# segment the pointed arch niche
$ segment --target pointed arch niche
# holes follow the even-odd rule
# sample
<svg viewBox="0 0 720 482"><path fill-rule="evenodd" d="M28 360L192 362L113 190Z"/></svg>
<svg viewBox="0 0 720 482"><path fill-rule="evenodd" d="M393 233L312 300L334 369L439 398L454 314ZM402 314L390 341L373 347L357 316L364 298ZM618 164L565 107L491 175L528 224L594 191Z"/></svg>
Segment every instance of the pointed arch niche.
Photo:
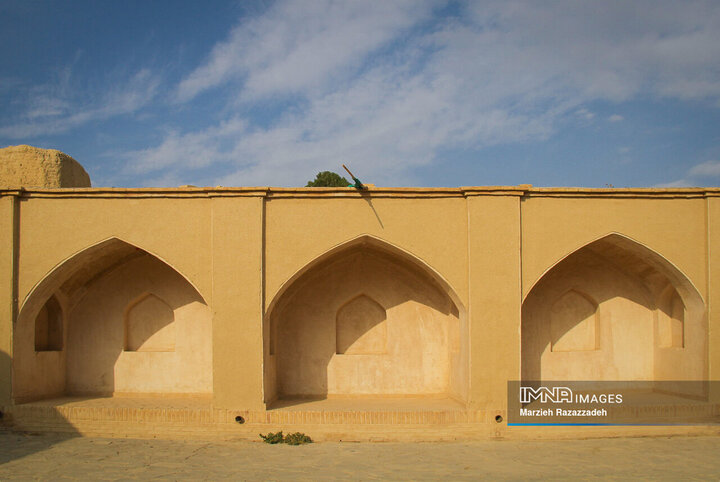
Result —
<svg viewBox="0 0 720 482"><path fill-rule="evenodd" d="M451 398L465 404L468 391L468 369L467 322L464 308L446 282L426 264L402 250L371 236L362 236L339 246L310 263L285 283L268 308L264 328L265 360L264 367L265 397L268 404L278 399L345 397L388 397Z"/></svg>
<svg viewBox="0 0 720 482"><path fill-rule="evenodd" d="M707 377L707 325L704 303L699 293L686 276L658 253L622 235L613 233L586 245L564 258L543 275L528 294L522 305L522 378L527 381L570 380L702 380Z"/></svg>
<svg viewBox="0 0 720 482"><path fill-rule="evenodd" d="M15 329L13 395L17 403L66 395L109 395L212 394L212 314L204 299L186 278L156 256L117 238L111 238L77 253L60 264L38 283L23 303Z"/></svg>

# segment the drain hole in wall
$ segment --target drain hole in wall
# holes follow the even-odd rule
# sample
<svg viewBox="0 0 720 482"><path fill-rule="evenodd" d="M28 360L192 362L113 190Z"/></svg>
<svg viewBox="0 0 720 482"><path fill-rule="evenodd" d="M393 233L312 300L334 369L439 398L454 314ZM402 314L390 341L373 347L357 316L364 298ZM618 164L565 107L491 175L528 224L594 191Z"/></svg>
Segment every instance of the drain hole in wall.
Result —
<svg viewBox="0 0 720 482"><path fill-rule="evenodd" d="M241 416L236 416L235 419L236 422L240 424L244 424L245 423L245 419Z"/></svg>
<svg viewBox="0 0 720 482"><path fill-rule="evenodd" d="M495 416L495 420L497 423L501 423L503 420L502 416L501 415L497 415Z"/></svg>

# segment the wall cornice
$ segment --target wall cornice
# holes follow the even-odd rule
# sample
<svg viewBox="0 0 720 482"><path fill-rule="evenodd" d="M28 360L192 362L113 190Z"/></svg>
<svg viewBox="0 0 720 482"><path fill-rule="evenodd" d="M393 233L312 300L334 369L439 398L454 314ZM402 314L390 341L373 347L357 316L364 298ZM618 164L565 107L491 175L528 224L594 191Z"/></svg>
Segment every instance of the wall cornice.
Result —
<svg viewBox="0 0 720 482"><path fill-rule="evenodd" d="M27 198L203 198L226 197L263 197L269 199L312 198L439 198L493 196L516 196L528 198L549 197L576 198L695 198L720 197L720 188L581 188L559 187L539 188L528 185L516 186L467 186L455 188L429 188L423 187L389 188L372 188L362 191L351 188L286 188L264 187L188 187L166 188L24 188L0 189L0 196L13 196Z"/></svg>

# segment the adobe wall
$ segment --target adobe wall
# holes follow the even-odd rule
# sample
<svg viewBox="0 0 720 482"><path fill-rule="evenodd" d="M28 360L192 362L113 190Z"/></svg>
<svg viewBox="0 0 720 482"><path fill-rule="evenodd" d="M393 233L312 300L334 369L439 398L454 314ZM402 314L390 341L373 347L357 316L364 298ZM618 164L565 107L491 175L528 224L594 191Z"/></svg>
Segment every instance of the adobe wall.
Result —
<svg viewBox="0 0 720 482"><path fill-rule="evenodd" d="M186 362L195 367L205 366L182 391L205 392L211 379L215 407L261 410L277 395L296 395L300 366L328 367L307 380L310 391L335 390L337 394L369 392L366 379L371 371L388 383L374 394L452 394L475 409L502 409L506 403L506 382L523 376L523 323L533 316L523 313L523 300L543 299L541 289L557 298L537 312L550 313L558 300L588 330L582 297L588 295L603 313L616 313L613 324L628 316L646 320L636 329L629 329L617 349L626 351L636 337L657 338L662 312L672 318L672 309L659 307L664 285L672 285L689 308L696 292L701 306L686 317L686 338L701 339L697 364L673 375L720 377L720 320L712 308L720 293L720 256L712 247L720 244L720 190L597 190L535 189L524 187L433 189L375 189L363 195L348 189L118 189L1 191L0 196L0 295L3 308L0 324L0 350L11 357L22 336L23 310L38 309L55 291L91 295L108 276L114 261L127 263L123 250L136 246L179 274L204 302L213 320L201 313L193 315L201 334L212 326L212 362L206 357ZM386 319L367 325L368 339L355 347L364 353L339 353L332 326L355 317L352 302L365 303L363 312L385 312ZM385 339L385 350L405 331L432 359L406 357L379 359L378 339ZM151 293L162 300L147 310L160 313L173 295L149 287L124 296L112 310L116 328L138 297ZM645 378L660 364L654 345L648 345L641 354L641 363L626 358L630 377ZM66 330L69 337L84 323L91 334L95 317L76 294L67 310L78 324ZM597 248L562 268L587 281L583 287L558 268L569 255L616 232L620 236ZM0 359L0 403L10 402L12 362ZM373 272L364 272L342 255L365 248L382 252L365 264ZM271 317L282 317L280 340L288 350L270 354ZM126 366L118 357L113 374L136 380L147 360ZM130 380L121 390L168 391L170 386ZM85 381L91 373L66 367L66 386ZM325 337L320 349L329 360L310 361L302 357ZM615 260L613 265L593 270L593 255ZM667 365L675 365L679 347L668 346ZM403 299L393 286L419 286ZM404 375L416 375L421 370L428 379L407 377L408 387L398 383ZM584 343L583 334L571 333L566 343ZM105 252L105 241L120 240L116 251ZM570 375L558 360L553 376ZM357 374L341 383L336 370ZM413 316L423 324L417 331L407 325ZM561 298L574 288L584 293L579 297ZM370 329L385 323L384 338ZM336 269L321 266L345 258ZM118 338L103 340L118 350ZM396 344L397 354L413 350ZM65 353L69 364L76 346ZM406 281L384 285L388 278L402 280ZM590 371L582 375L614 376ZM306 344L302 338L317 331ZM349 335L355 342L365 335Z"/></svg>
<svg viewBox="0 0 720 482"><path fill-rule="evenodd" d="M16 187L39 188L46 187L50 188L57 187L91 187L90 177L80 163L65 153L52 149L43 149L26 145L19 145L0 148L0 187Z"/></svg>

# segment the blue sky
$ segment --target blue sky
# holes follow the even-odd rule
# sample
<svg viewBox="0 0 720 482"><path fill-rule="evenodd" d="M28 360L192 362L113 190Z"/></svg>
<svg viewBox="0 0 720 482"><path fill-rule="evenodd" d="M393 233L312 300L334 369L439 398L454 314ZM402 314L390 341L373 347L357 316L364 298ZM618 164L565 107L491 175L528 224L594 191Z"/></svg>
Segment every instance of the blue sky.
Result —
<svg viewBox="0 0 720 482"><path fill-rule="evenodd" d="M381 186L451 186L532 184L538 186L630 187L720 186L720 2L635 1L557 2L381 0L221 1L212 0L70 1L0 0L0 146L26 144L63 150L85 165L95 186L137 187L191 184L203 186L302 186L320 170L341 171L345 162L361 180Z"/></svg>

